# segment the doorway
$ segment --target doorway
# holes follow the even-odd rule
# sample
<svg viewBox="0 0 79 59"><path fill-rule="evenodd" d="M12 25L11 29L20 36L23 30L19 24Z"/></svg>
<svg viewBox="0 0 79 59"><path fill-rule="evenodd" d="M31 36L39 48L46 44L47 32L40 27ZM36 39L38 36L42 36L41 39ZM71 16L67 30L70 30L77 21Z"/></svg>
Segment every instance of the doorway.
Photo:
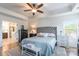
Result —
<svg viewBox="0 0 79 59"><path fill-rule="evenodd" d="M3 39L16 39L15 34L17 30L17 23L7 21L3 21L2 24L2 29Z"/></svg>
<svg viewBox="0 0 79 59"><path fill-rule="evenodd" d="M2 33L3 45L2 43L3 47L3 55L5 55L4 51L5 52L7 51L14 45L9 45L15 43L17 41L16 38L17 25L17 23L13 22L6 21L2 21Z"/></svg>

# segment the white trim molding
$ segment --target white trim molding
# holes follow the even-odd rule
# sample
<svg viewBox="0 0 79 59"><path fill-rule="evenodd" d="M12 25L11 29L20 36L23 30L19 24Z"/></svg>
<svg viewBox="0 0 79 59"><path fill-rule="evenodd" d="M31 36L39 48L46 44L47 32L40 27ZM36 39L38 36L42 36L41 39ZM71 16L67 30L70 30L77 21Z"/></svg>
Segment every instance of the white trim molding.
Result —
<svg viewBox="0 0 79 59"><path fill-rule="evenodd" d="M9 15L20 18L25 20L29 19L25 16L15 12L2 7L0 7L0 13L6 14Z"/></svg>

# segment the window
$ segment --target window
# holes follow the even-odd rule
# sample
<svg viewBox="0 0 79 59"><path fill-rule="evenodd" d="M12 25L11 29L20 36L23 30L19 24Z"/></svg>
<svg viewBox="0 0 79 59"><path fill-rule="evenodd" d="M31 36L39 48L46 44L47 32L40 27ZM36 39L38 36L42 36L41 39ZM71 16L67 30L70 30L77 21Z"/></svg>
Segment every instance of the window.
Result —
<svg viewBox="0 0 79 59"><path fill-rule="evenodd" d="M75 24L68 24L70 25L65 25L64 27L65 35L70 35L72 33L76 33L77 31L77 25Z"/></svg>

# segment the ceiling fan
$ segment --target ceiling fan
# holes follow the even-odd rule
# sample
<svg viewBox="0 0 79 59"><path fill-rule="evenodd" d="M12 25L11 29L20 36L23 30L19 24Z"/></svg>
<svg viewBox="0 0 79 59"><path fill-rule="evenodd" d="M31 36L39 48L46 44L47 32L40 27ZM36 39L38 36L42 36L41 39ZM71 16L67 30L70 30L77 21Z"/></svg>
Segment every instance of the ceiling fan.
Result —
<svg viewBox="0 0 79 59"><path fill-rule="evenodd" d="M26 12L27 11L31 11L33 15L34 16L36 12L43 13L45 13L41 10L39 9L44 5L42 3L38 5L37 3L25 3L32 9L23 10Z"/></svg>

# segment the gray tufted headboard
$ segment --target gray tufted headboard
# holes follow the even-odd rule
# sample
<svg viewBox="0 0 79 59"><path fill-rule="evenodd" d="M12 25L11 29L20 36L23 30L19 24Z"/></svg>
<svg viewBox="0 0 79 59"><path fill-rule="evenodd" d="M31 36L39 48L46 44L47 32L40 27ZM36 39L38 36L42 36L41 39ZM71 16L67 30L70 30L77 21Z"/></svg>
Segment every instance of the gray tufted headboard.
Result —
<svg viewBox="0 0 79 59"><path fill-rule="evenodd" d="M38 27L37 29L37 33L41 32L44 33L54 33L56 37L57 40L57 27Z"/></svg>

